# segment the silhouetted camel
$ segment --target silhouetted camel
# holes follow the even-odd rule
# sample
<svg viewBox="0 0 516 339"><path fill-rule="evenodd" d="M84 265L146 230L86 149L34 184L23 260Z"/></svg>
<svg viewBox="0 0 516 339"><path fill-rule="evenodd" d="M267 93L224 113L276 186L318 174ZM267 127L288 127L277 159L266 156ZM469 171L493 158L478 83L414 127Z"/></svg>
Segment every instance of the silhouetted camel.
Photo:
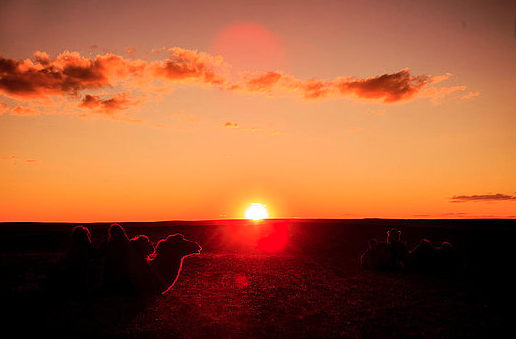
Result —
<svg viewBox="0 0 516 339"><path fill-rule="evenodd" d="M423 239L412 251L408 251L405 244L400 241L401 233L398 229L392 229L387 232L387 242L379 242L374 239L369 242L367 249L362 254L360 260L362 268L366 269L381 270L394 270L399 269L422 270L449 271L455 271L463 269L464 265L459 253L450 243L445 242L439 247L433 246L429 240Z"/></svg>
<svg viewBox="0 0 516 339"><path fill-rule="evenodd" d="M441 246L437 247L433 245L429 240L423 239L411 252L406 264L408 268L415 270L453 271L459 270L464 268L464 264L459 252L455 249L453 245L448 242L443 242Z"/></svg>
<svg viewBox="0 0 516 339"><path fill-rule="evenodd" d="M109 231L109 239L104 251L103 284L104 290L111 293L124 294L149 294L164 293L172 287L179 275L184 257L200 253L201 248L197 243L187 240L180 234L169 235L166 239L159 240L155 250L147 236L141 235L129 240L122 226L113 223Z"/></svg>
<svg viewBox="0 0 516 339"><path fill-rule="evenodd" d="M175 235L170 235L165 239L160 240L157 244L156 249L149 262L154 271L158 276L163 284L159 291L159 292L164 293L168 291L176 282L182 269L183 259L188 256L200 254L202 248L198 243L191 241L185 239L183 235L179 234L173 234Z"/></svg>
<svg viewBox="0 0 516 339"><path fill-rule="evenodd" d="M91 243L91 238L89 230L85 227L79 225L73 228L69 246L64 254L60 259L52 270L45 284L44 288L63 294L68 294L81 295L90 290L95 283L98 277L96 270L98 269L98 253Z"/></svg>

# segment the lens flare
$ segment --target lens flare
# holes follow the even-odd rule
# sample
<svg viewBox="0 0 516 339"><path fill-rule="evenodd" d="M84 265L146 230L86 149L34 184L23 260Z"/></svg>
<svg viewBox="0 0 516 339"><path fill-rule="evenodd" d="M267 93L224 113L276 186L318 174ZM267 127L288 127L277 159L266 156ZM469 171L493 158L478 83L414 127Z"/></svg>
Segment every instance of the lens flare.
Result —
<svg viewBox="0 0 516 339"><path fill-rule="evenodd" d="M266 206L259 203L252 203L247 209L245 213L245 218L248 219L259 220L264 219L269 217L268 210L267 212Z"/></svg>
<svg viewBox="0 0 516 339"><path fill-rule="evenodd" d="M221 30L215 37L212 43L210 50L212 54L221 56L231 65L233 70L240 71L268 71L282 68L284 64L286 52L279 38L270 30L259 23L253 22L241 22L228 25Z"/></svg>

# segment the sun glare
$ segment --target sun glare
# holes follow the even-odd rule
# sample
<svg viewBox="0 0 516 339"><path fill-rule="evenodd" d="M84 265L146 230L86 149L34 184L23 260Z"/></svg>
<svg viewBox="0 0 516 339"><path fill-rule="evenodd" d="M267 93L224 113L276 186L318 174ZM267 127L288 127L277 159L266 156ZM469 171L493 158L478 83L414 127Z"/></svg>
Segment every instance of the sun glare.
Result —
<svg viewBox="0 0 516 339"><path fill-rule="evenodd" d="M245 218L248 219L259 220L264 219L269 217L268 210L267 212L266 206L259 203L252 203L247 209L245 213Z"/></svg>

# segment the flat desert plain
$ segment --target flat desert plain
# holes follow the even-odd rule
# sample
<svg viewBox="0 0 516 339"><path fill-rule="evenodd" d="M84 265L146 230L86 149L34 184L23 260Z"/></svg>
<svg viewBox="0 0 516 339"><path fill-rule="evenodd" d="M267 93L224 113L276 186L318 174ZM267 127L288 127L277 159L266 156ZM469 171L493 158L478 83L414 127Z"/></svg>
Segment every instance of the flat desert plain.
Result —
<svg viewBox="0 0 516 339"><path fill-rule="evenodd" d="M2 330L11 337L30 337L48 335L53 338L367 338L491 338L514 337L514 278L512 278L516 220L325 220L269 219L257 222L245 220L183 221L144 223L121 223L130 237L145 233L154 243L170 234L179 233L201 245L203 249L200 255L185 258L181 274L173 288L164 295L143 298L100 294L94 291L88 295L70 298L47 294L41 287L50 271L67 247L72 228L78 224L20 223L0 223L0 291L2 310ZM464 271L447 273L398 271L382 272L362 270L359 263L360 255L371 238L385 240L386 231L393 227L402 230L402 239L412 249L423 237L438 245L443 241L449 241L459 250L467 265ZM93 243L96 247L107 239L109 223L82 224L90 229Z"/></svg>

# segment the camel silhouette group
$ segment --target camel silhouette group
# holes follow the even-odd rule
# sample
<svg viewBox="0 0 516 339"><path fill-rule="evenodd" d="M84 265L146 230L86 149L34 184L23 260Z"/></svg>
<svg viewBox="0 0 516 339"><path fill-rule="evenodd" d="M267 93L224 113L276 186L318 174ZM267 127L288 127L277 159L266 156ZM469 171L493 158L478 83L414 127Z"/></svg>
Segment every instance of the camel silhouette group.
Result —
<svg viewBox="0 0 516 339"><path fill-rule="evenodd" d="M77 226L73 229L69 247L52 271L46 285L55 291L77 294L89 293L97 287L102 292L112 294L131 294L144 295L165 293L176 283L182 268L184 258L201 253L201 247L198 243L186 239L180 234L172 234L154 244L150 240L145 234L129 239L123 227L117 223L109 226L108 239L97 248L92 245L90 232L85 226ZM458 251L449 242L444 242L439 246L435 246L427 239L421 240L417 246L410 251L401 239L401 231L391 228L387 233L387 239L384 243L374 239L370 240L365 251L360 256L361 268L375 270L407 270L458 271L464 269L464 263Z"/></svg>
<svg viewBox="0 0 516 339"><path fill-rule="evenodd" d="M199 254L202 249L198 243L186 239L180 234L174 234L158 241L154 246L147 236L142 235L129 239L123 227L118 224L112 224L109 229L109 239L97 248L92 245L90 232L85 226L76 226L72 231L69 247L54 268L48 279L47 286L56 291L78 294L89 292L97 286L102 292L112 294L134 294L143 295L165 293L174 285L178 278L181 270L184 258L193 255Z"/></svg>
<svg viewBox="0 0 516 339"><path fill-rule="evenodd" d="M450 242L444 242L439 246L434 246L428 239L422 239L414 249L409 251L405 243L401 241L401 231L393 228L387 232L387 242L380 242L375 239L370 240L365 251L361 254L360 261L361 267L365 269L378 270L401 270L424 271L436 271L455 272L464 269L464 263L457 249Z"/></svg>

